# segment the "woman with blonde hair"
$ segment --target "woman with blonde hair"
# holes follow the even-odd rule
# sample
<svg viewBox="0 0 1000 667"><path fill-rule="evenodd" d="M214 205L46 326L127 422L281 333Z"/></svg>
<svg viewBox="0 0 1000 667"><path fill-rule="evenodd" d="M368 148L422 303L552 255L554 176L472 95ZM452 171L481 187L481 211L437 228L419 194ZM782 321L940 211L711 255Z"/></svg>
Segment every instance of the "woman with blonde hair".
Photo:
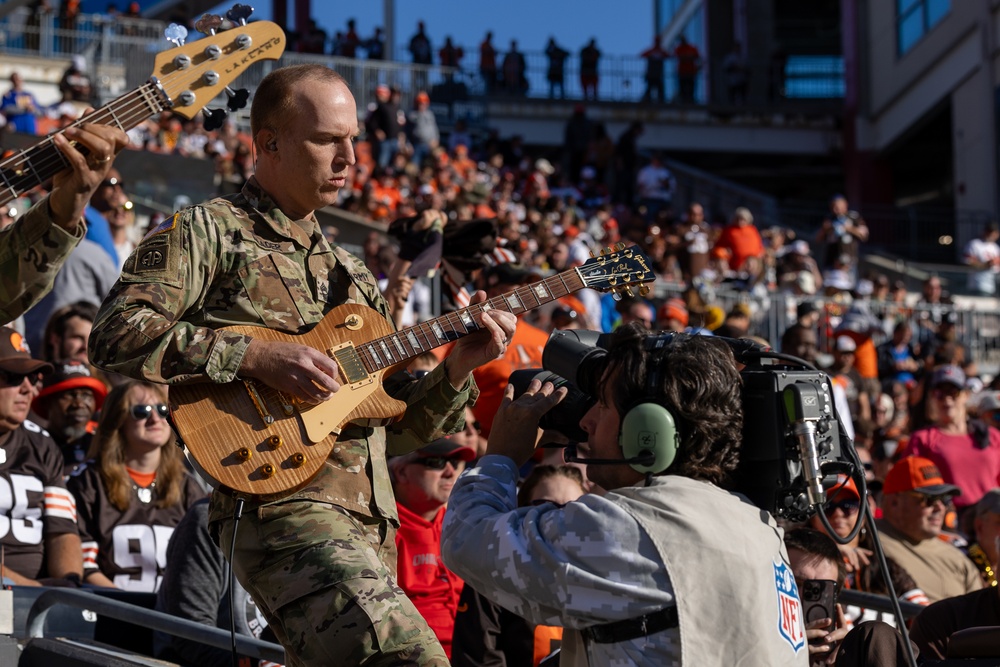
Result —
<svg viewBox="0 0 1000 667"><path fill-rule="evenodd" d="M166 387L130 380L114 388L105 401L98 427L89 452L90 461L69 479L68 486L76 499L84 562L84 580L91 584L141 592L155 592L162 577L167 544L174 529L191 505L205 494L195 479L185 470L183 456L167 419L168 413Z"/></svg>

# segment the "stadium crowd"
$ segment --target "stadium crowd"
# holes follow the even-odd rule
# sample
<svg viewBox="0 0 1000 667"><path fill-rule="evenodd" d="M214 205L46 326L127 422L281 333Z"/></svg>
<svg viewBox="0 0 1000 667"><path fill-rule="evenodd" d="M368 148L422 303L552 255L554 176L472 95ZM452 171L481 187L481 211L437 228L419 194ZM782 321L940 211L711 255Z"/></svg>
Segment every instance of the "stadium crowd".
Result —
<svg viewBox="0 0 1000 667"><path fill-rule="evenodd" d="M619 299L587 289L523 315L506 356L474 372L482 396L467 412L465 430L389 462L400 515L398 581L427 620L456 665L538 663L558 644L561 628L530 624L480 597L442 564L439 539L450 490L457 476L483 453L493 418L511 371L541 366L541 350L552 329L581 328L608 332L633 321L651 329L758 339L777 350L805 359L828 372L869 481L866 500L849 481L832 490L824 511L839 534L848 535L863 501L871 503L890 558L894 588L901 599L934 605L914 623L914 639L927 656L947 655L947 633L961 626L938 607L987 606L986 620L1000 622L995 591L988 606L980 589L995 587L1000 527L1000 379L984 376L958 334L958 319L938 277L927 278L919 295L861 266L868 226L842 195L833 196L812 234L756 225L753 210L718 211L711 200L675 207L677 183L660 154L639 151L640 122L615 139L579 105L567 121L562 151L533 151L518 138L491 135L475 140L460 126L446 136L439 133L425 93L417 94L414 109L400 110L397 91L385 87L365 114L364 134L337 206L386 228L369 236L362 258L383 289L398 326L417 324L441 312L466 306L474 288L495 295L580 266L603 248L622 242L645 250L665 290ZM70 583L156 593L170 611L227 628L228 605L219 603L225 581L206 598L198 577L182 583L191 595L180 601L158 587L174 566L166 543L183 520L194 524L182 534L210 553L215 545L197 536L199 504L206 490L184 466L166 419L167 390L99 372L86 364L86 343L99 305L145 230L137 228L123 175L113 171L90 200L88 240L71 257L52 297L0 332L0 422L8 450L21 443L1 483L44 492L35 522L7 513L29 529L6 533L5 583L15 585ZM129 132L130 148L214 160L220 181L242 184L255 169L250 137L231 124L209 133L196 123L165 113ZM518 503L571 502L584 493L599 493L582 468L547 449L523 481ZM884 594L886 588L873 564L870 538L864 531L852 545L836 549L833 578L843 587ZM833 638L816 661L834 658L842 630L879 614L851 607L810 629ZM993 277L997 233L990 227L969 254L969 264ZM418 376L440 364L445 353L420 355L410 367ZM788 324L776 339L768 339L765 322L776 307ZM0 210L0 226L11 224L27 201ZM261 635L260 618L242 618L243 632ZM432 303L431 275L440 276L442 303ZM65 106L51 122L58 126L73 120ZM404 276L396 268L402 260L422 269ZM188 655L175 641L170 655Z"/></svg>

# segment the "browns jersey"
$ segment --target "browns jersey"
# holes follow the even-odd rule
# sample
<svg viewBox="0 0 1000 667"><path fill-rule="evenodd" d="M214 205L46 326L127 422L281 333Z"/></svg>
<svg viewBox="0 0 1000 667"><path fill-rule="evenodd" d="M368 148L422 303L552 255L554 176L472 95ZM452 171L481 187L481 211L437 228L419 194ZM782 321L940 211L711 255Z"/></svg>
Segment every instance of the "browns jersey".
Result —
<svg viewBox="0 0 1000 667"><path fill-rule="evenodd" d="M77 517L74 499L63 480L63 457L57 445L47 432L30 420L14 430L0 451L0 538L4 553L4 565L24 576L34 579L46 576L43 538L77 531Z"/></svg>
<svg viewBox="0 0 1000 667"><path fill-rule="evenodd" d="M84 574L98 570L106 576L120 589L138 592L157 592L166 563L166 550L173 531L191 505L206 494L190 474L186 474L183 481L184 487L180 504L167 508L156 507L157 490L154 482L148 493L133 486L128 509L123 513L109 501L106 488L94 461L89 461L72 475L67 483L79 510L79 526L83 552Z"/></svg>

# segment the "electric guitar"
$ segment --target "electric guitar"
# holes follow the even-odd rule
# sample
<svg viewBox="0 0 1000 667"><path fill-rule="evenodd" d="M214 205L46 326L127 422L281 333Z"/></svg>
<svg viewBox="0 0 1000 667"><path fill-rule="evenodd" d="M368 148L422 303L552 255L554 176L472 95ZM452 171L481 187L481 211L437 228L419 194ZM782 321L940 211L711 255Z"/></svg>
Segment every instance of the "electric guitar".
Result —
<svg viewBox="0 0 1000 667"><path fill-rule="evenodd" d="M302 403L253 378L223 384L203 383L171 386L169 394L173 424L201 473L235 494L271 499L302 487L316 474L328 456L342 427L349 422L386 423L402 415L407 405L384 392L382 380L403 369L413 357L479 330L475 317L487 308L520 314L586 287L618 294L637 284L644 295L655 276L649 260L638 248L619 244L614 251L605 250L585 264L469 307L396 332L381 314L365 305L349 304L334 308L310 331L296 336L256 326L233 326L222 329L264 340L305 344L330 356L339 366L341 388L329 400L315 405Z"/></svg>
<svg viewBox="0 0 1000 667"><path fill-rule="evenodd" d="M160 53L154 58L154 73L145 84L75 121L70 126L88 123L118 126L123 132L132 129L152 115L168 110L192 120L207 104L224 91L231 96L231 109L234 95L245 105L247 95L245 91L232 92L227 85L255 61L280 59L285 47L285 34L279 26L271 22L253 22L186 44L180 43L187 31L171 25L184 34L173 33L177 47ZM51 135L30 148L13 154L0 162L0 206L49 181L52 177L70 166L54 143ZM210 120L218 127L226 113L220 109L207 114ZM89 152L84 146L74 143L75 147L86 156Z"/></svg>

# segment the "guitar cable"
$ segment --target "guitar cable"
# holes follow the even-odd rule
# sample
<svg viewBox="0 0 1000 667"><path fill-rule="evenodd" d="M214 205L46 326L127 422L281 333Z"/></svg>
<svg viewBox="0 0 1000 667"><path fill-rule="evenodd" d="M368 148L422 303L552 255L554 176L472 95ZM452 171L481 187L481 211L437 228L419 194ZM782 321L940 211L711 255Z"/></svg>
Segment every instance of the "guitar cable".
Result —
<svg viewBox="0 0 1000 667"><path fill-rule="evenodd" d="M236 640L235 595L235 577L232 565L234 557L238 523L242 515L244 507L244 498L237 496L236 500L233 518L233 527L229 558L227 564L229 583L229 597L230 619L232 662L232 667L239 667L239 656L237 652Z"/></svg>

